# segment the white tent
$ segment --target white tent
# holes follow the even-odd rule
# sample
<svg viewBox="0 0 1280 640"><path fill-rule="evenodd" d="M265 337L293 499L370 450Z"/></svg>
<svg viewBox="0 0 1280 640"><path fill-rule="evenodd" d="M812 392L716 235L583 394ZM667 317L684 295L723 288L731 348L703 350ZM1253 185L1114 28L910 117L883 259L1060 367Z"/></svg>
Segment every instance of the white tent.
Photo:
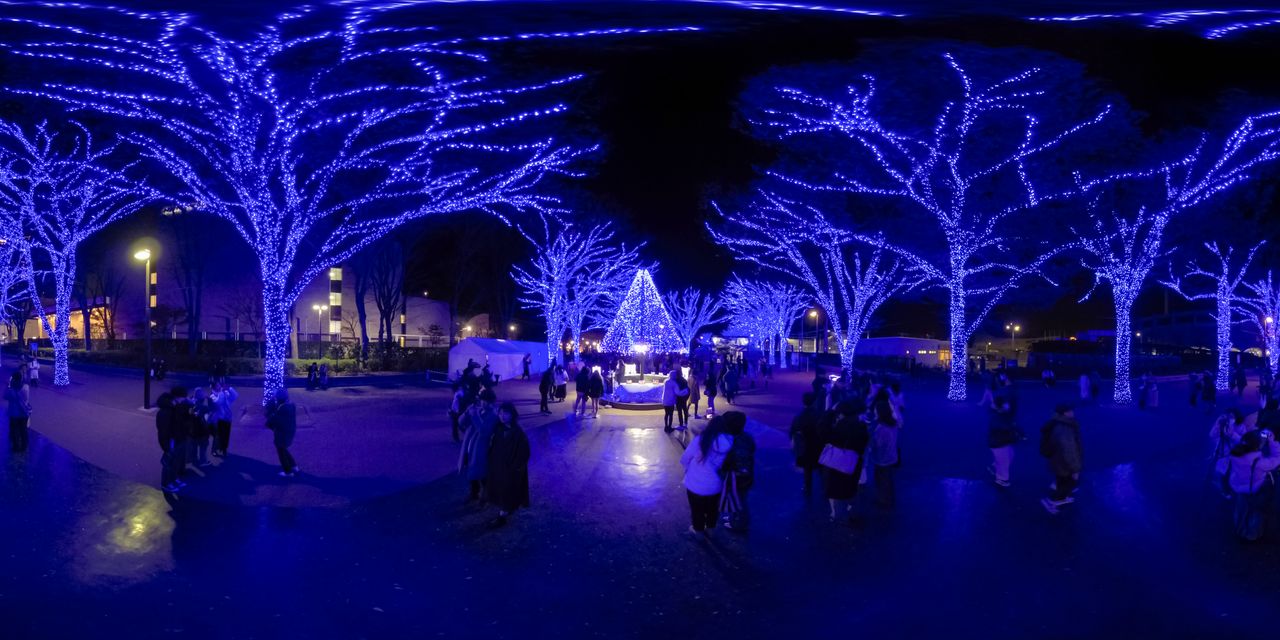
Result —
<svg viewBox="0 0 1280 640"><path fill-rule="evenodd" d="M548 363L545 357L546 347L545 343L473 337L463 340L449 350L448 361L450 378L455 377L466 367L469 360L473 360L483 366L488 364L492 373L499 376L501 380L517 379L521 376L523 369L522 361L526 354L531 355L530 371L534 378L546 369Z"/></svg>

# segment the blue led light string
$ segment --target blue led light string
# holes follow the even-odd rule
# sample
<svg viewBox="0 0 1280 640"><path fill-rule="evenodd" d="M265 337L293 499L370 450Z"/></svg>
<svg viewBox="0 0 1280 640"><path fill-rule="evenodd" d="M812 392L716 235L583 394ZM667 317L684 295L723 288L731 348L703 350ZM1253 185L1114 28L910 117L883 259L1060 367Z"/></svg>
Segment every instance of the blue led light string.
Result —
<svg viewBox="0 0 1280 640"><path fill-rule="evenodd" d="M1239 313L1249 318L1262 339L1268 366L1274 379L1280 375L1280 280L1273 279L1273 272L1268 271L1264 278L1243 283L1243 292L1236 298Z"/></svg>
<svg viewBox="0 0 1280 640"><path fill-rule="evenodd" d="M929 275L892 253L879 247L871 247L858 240L852 232L836 226L816 207L793 201L760 189L755 200L740 212L726 213L714 204L723 225L707 225L713 238L741 259L783 275L805 287L807 293L825 313L839 344L842 367L852 368L858 340L866 333L873 315L887 300L929 282Z"/></svg>
<svg viewBox="0 0 1280 640"><path fill-rule="evenodd" d="M736 275L726 286L722 295L723 304L730 314L730 331L759 338L758 343L771 361L780 362L785 361L785 351L791 327L809 305L811 300L801 289L788 283L742 279Z"/></svg>
<svg viewBox="0 0 1280 640"><path fill-rule="evenodd" d="M700 330L704 327L722 322L727 319L723 306L719 300L695 288L688 288L681 292L672 291L664 294L663 298L676 330L687 347L692 349Z"/></svg>
<svg viewBox="0 0 1280 640"><path fill-rule="evenodd" d="M0 200L5 209L5 235L19 234L10 245L28 253L23 259L28 266L19 272L27 278L28 292L54 350L54 385L70 385L68 356L71 296L75 285L77 252L81 244L106 226L160 199L159 195L130 176L138 166L139 150L115 138L102 145L96 144L88 128L75 121L66 121L61 129L55 129L44 121L29 132L17 124L0 120ZM45 255L51 268L44 275L54 282L54 320L51 325L40 301L35 270L31 269L33 251Z"/></svg>
<svg viewBox="0 0 1280 640"><path fill-rule="evenodd" d="M586 150L520 132L528 125L566 111L564 104L522 105L577 77L520 86L498 86L484 79L487 61L475 42L421 40L422 29L370 28L363 13L350 12L335 29L308 28L311 9L286 14L247 41L234 41L194 25L189 16L165 13L149 14L106 9L113 19L135 18L152 26L153 38L129 37L64 25L53 19L23 18L27 41L0 44L11 55L103 69L99 77L77 85L54 81L16 92L121 119L144 157L177 179L184 188L174 197L202 203L202 208L229 221L255 252L263 282L266 398L283 385L292 307L310 281L400 225L430 215L468 211L495 215L512 225L517 214L560 214L558 199L545 193L547 176L578 174L568 168ZM402 71L396 83L384 82L367 71L373 66Z"/></svg>
<svg viewBox="0 0 1280 640"><path fill-rule="evenodd" d="M624 354L653 353L687 353L687 346L679 335L648 270L640 269L636 273L625 295L618 306L618 310L601 343L601 350L605 352Z"/></svg>

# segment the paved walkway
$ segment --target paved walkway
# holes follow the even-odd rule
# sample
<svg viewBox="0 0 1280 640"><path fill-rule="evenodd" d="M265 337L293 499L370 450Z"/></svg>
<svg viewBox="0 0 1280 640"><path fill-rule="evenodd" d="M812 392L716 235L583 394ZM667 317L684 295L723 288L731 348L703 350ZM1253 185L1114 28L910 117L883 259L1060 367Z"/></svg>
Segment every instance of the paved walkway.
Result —
<svg viewBox="0 0 1280 640"><path fill-rule="evenodd" d="M823 501L799 494L800 479L770 421L790 413L791 398L759 393L741 399L760 440L754 530L745 538L721 530L705 542L684 537L687 512L678 463L682 438L662 433L659 414L609 414L595 421L554 420L531 426L533 507L499 530L488 526L494 512L462 502L465 487L455 476L354 497L332 508L265 507L265 493L248 507L190 494L168 501L157 491L85 462L40 434L24 457L0 452L0 542L7 551L0 579L0 606L17 638L50 638L103 636L215 638L552 637L826 637L830 635L971 638L1224 637L1272 631L1269 613L1280 595L1280 535L1255 545L1239 544L1230 533L1227 505L1204 483L1206 436L1213 412L1183 405L1177 385L1171 385L1158 412L1082 406L1086 467L1079 502L1054 519L1037 505L1049 477L1032 445L1020 449L1010 490L997 489L987 480L982 410L940 401L941 381L908 382L909 409L896 510L865 509L860 527L827 524ZM1024 427L1033 428L1067 389L1024 385ZM376 396L375 402L350 402L345 429L370 429L393 398ZM324 454L345 452L335 437L330 451L312 450L314 470ZM56 393L41 388L43 412L52 412ZM437 400L401 401L430 414ZM328 404L305 397L314 420ZM328 425L299 434L319 441ZM776 384L804 386L800 377Z"/></svg>

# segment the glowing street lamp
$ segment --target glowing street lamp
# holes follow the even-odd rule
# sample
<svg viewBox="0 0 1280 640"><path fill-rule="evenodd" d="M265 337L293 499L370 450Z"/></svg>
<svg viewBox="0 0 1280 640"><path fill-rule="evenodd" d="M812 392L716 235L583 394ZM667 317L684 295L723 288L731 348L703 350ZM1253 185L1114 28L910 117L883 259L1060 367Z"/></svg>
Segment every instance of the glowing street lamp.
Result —
<svg viewBox="0 0 1280 640"><path fill-rule="evenodd" d="M1010 339L1011 351L1014 356L1014 361L1016 364L1017 358L1017 353L1015 341L1017 332L1021 330L1020 324L1007 324L1005 329L1010 332Z"/></svg>
<svg viewBox="0 0 1280 640"><path fill-rule="evenodd" d="M314 304L311 308L317 312L317 322L318 326L317 331L318 337L325 333L323 323L323 313L329 309L328 305Z"/></svg>
<svg viewBox="0 0 1280 640"><path fill-rule="evenodd" d="M151 328L152 324L151 318L152 294L151 287L152 283L151 272L151 253L149 249L144 248L134 252L134 258L144 263L144 296L145 322L144 341L145 345L144 370L144 409L150 409L150 391L152 352Z"/></svg>

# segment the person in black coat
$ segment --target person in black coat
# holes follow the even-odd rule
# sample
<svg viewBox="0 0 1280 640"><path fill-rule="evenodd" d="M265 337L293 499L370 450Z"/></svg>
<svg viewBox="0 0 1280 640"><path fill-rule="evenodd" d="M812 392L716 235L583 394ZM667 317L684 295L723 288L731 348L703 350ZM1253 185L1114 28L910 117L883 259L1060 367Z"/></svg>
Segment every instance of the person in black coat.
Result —
<svg viewBox="0 0 1280 640"><path fill-rule="evenodd" d="M857 494L870 436L868 426L860 417L865 411L865 407L852 400L845 400L833 410L824 415L820 429L820 438L824 444L855 452L857 456L856 467L848 474L829 467L824 467L824 489L831 508L830 519L835 523L843 512L852 518L852 501Z"/></svg>
<svg viewBox="0 0 1280 640"><path fill-rule="evenodd" d="M528 464L530 457L530 448L528 438L519 425L517 411L512 403L506 402L499 406L498 419L489 446L486 485L487 501L499 507L499 514L492 524L501 527L518 508L529 506Z"/></svg>
<svg viewBox="0 0 1280 640"><path fill-rule="evenodd" d="M155 418L155 424L158 442L162 451L161 464L161 486L164 491L170 493L178 491L181 487L178 481L175 464L174 435L174 398L171 391L165 391L156 400L157 411Z"/></svg>
<svg viewBox="0 0 1280 640"><path fill-rule="evenodd" d="M552 367L548 367L541 375L538 388L540 396L540 404L539 409L541 414L547 415L551 414L549 407L549 401L554 391L554 376Z"/></svg>
<svg viewBox="0 0 1280 640"><path fill-rule="evenodd" d="M300 470L289 449L293 442L296 434L296 407L289 399L287 389L281 388L276 392L274 400L267 406L267 428L273 432L273 443L276 447L282 468L278 475L282 477L295 477Z"/></svg>
<svg viewBox="0 0 1280 640"><path fill-rule="evenodd" d="M589 375L587 393L590 403L592 412L590 417L597 418L599 410L599 402L605 391L605 383L602 374L598 367L593 367Z"/></svg>
<svg viewBox="0 0 1280 640"><path fill-rule="evenodd" d="M818 461L823 445L819 433L819 422L823 413L816 405L816 395L812 392L805 392L802 396L803 409L792 421L789 432L797 467L803 470L804 476L803 490L806 496L812 494L812 482L814 473L819 467Z"/></svg>

